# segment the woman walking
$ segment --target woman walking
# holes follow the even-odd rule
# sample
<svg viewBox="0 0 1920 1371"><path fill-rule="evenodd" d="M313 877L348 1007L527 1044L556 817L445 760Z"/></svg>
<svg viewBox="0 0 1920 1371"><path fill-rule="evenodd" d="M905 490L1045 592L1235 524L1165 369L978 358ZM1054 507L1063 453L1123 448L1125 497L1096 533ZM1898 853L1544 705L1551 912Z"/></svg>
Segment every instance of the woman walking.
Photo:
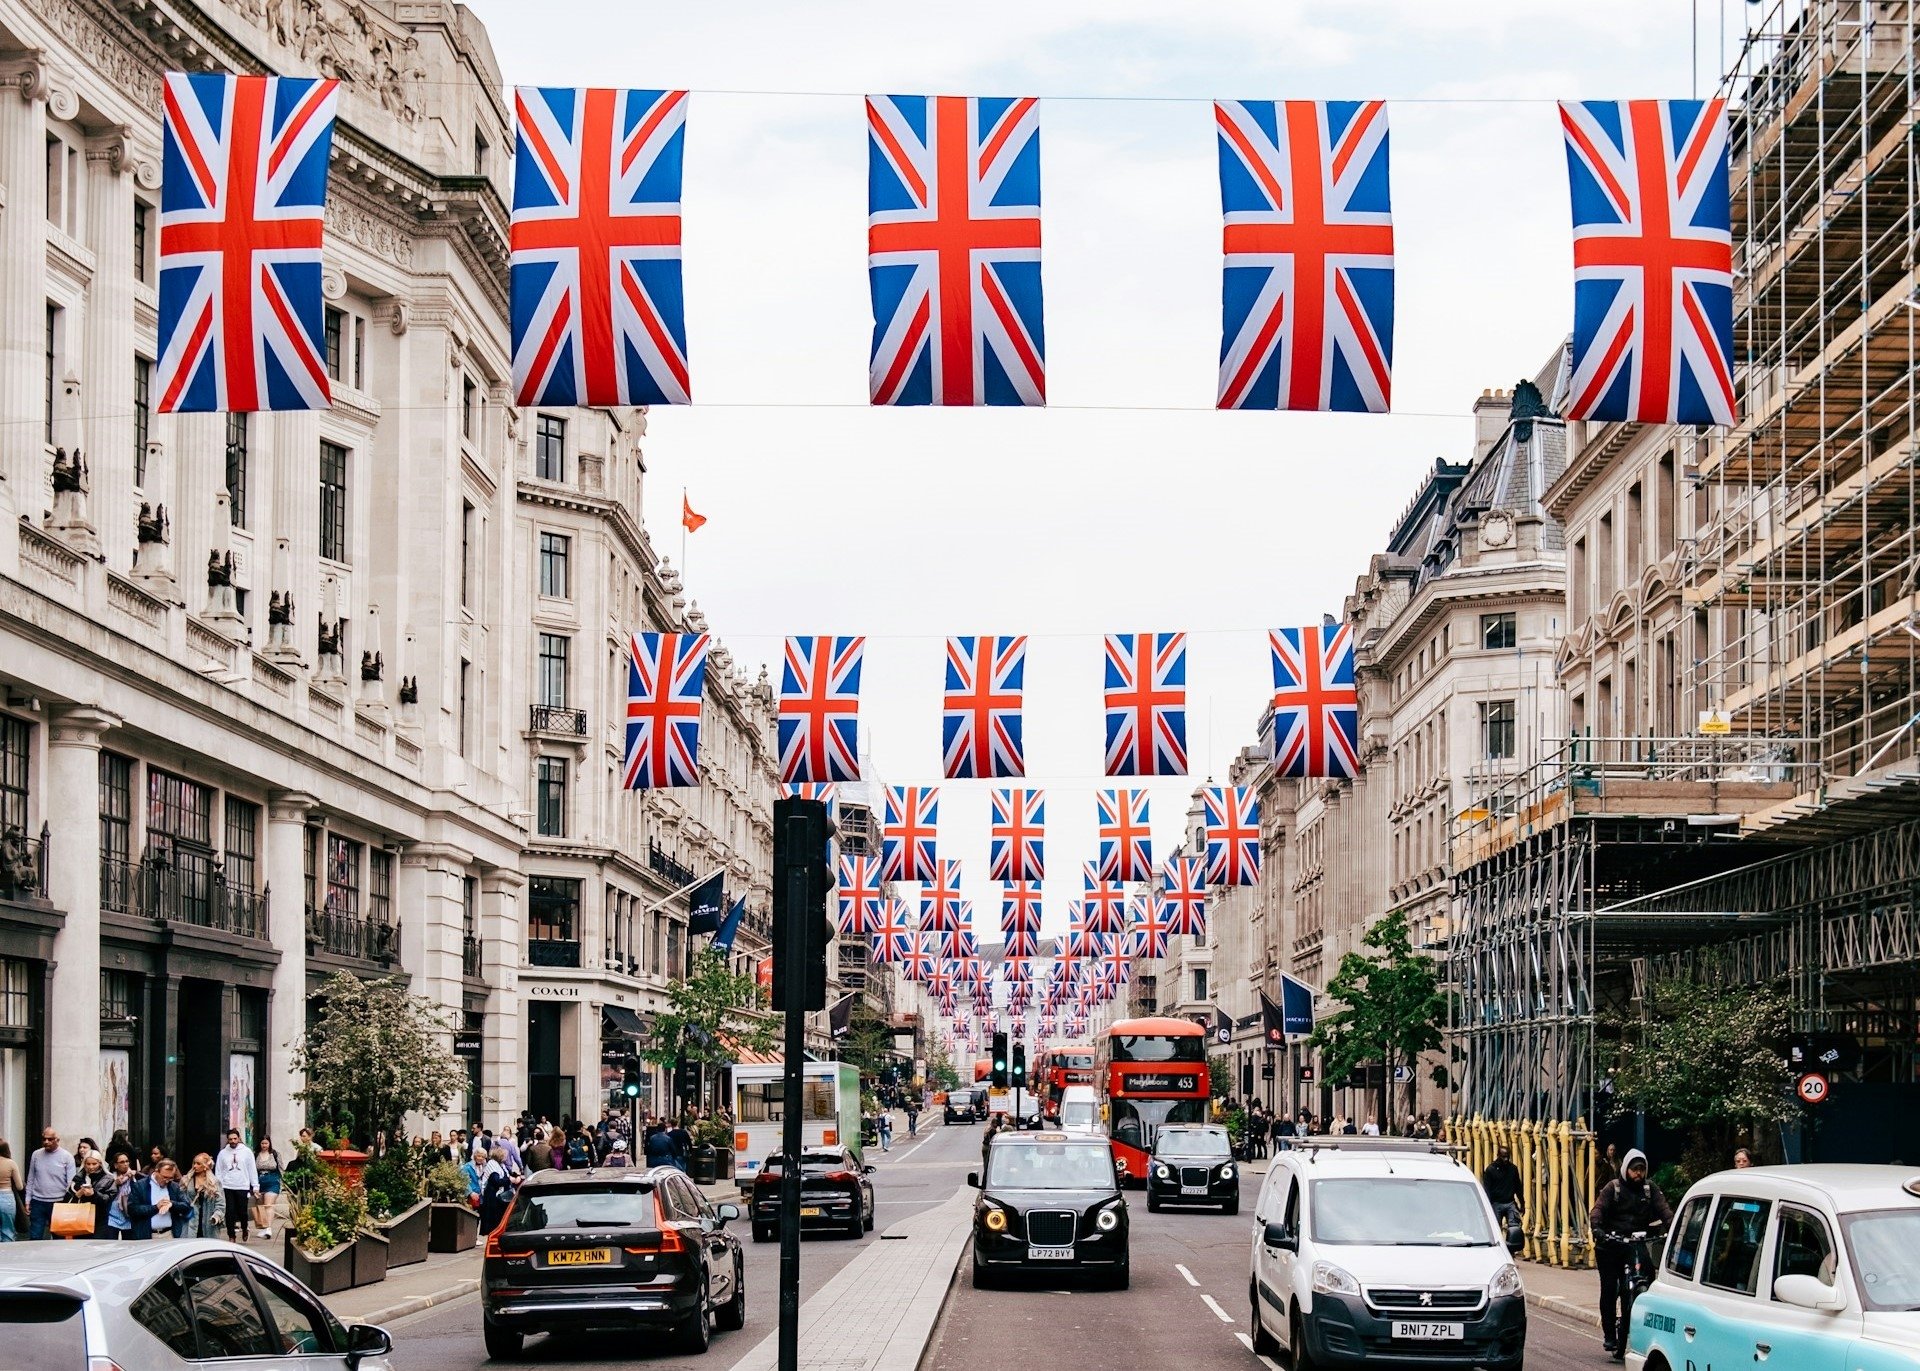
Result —
<svg viewBox="0 0 1920 1371"><path fill-rule="evenodd" d="M16 1223L21 1212L24 1182L20 1168L13 1159L10 1144L0 1139L0 1242L12 1242L16 1240Z"/></svg>
<svg viewBox="0 0 1920 1371"><path fill-rule="evenodd" d="M70 1202L91 1204L94 1208L94 1224L92 1236L98 1240L111 1237L108 1213L116 1192L115 1178L105 1167L101 1152L89 1151L81 1163L69 1195Z"/></svg>
<svg viewBox="0 0 1920 1371"><path fill-rule="evenodd" d="M224 1194L214 1171L212 1158L203 1152L195 1155L185 1182L189 1202L185 1213L176 1215L174 1227L176 1237L214 1238L219 1236L224 1220Z"/></svg>
<svg viewBox="0 0 1920 1371"><path fill-rule="evenodd" d="M496 1146L489 1152L487 1161L482 1173L479 1212L481 1231L490 1234L498 1227L504 1218L513 1198L513 1183L506 1168L506 1153L504 1148Z"/></svg>
<svg viewBox="0 0 1920 1371"><path fill-rule="evenodd" d="M271 1225L276 1213L283 1186L281 1161L270 1137L263 1135L255 1151L254 1159L258 1182L258 1188L254 1204L254 1220L263 1239L271 1239Z"/></svg>

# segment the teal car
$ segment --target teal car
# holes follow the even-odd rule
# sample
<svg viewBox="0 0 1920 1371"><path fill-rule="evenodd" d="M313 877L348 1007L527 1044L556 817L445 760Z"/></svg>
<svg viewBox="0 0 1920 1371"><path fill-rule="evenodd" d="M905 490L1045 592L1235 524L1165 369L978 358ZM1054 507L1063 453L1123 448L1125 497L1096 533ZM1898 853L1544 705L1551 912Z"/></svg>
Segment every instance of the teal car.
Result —
<svg viewBox="0 0 1920 1371"><path fill-rule="evenodd" d="M1656 1277L1632 1307L1626 1364L1638 1371L1725 1371L1763 1363L1787 1371L1920 1371L1920 1173L1906 1166L1813 1165L1730 1170L1696 1183L1679 1208Z"/></svg>

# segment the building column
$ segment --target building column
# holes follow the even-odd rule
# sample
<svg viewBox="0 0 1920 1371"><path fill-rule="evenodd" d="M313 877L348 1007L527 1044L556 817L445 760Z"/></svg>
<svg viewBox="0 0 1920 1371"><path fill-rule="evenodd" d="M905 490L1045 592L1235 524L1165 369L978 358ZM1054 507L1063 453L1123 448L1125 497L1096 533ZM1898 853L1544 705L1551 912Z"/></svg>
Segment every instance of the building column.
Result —
<svg viewBox="0 0 1920 1371"><path fill-rule="evenodd" d="M99 758L102 734L122 723L121 718L97 707L80 706L55 713L49 728L47 812L55 858L49 864L49 897L65 914L65 924L56 939L47 1018L47 1069L51 1122L65 1137L100 1136L99 1002L100 996L100 947Z"/></svg>
<svg viewBox="0 0 1920 1371"><path fill-rule="evenodd" d="M480 924L482 974L489 986L485 1016L485 1043L481 1074L481 1093L485 1117L514 1118L526 1105L526 1080L523 1067L526 1026L524 1003L518 984L518 970L522 963L525 933L523 894L527 878L518 872L499 868L482 877Z"/></svg>
<svg viewBox="0 0 1920 1371"><path fill-rule="evenodd" d="M134 178L158 180L157 166L139 161L128 130L123 127L88 141L87 154L88 245L96 264L88 289L80 374L84 385L83 448L89 470L91 520L99 532L107 566L123 574L130 572L135 541L134 466L134 327L135 265L133 252ZM153 213L153 231L157 240L157 212Z"/></svg>
<svg viewBox="0 0 1920 1371"><path fill-rule="evenodd" d="M266 440L263 452L252 456L257 468L263 461L271 464L272 516L270 526L271 544L262 533L269 527L264 519L256 519L256 563L267 574L255 576L255 596L275 590L293 594L295 605L291 638L301 660L317 666L317 625L323 609L319 565L319 416L310 412L287 412L261 416L255 427ZM359 473L349 471L350 482Z"/></svg>
<svg viewBox="0 0 1920 1371"><path fill-rule="evenodd" d="M304 1083L294 1072L294 1052L306 1035L306 988L305 833L308 816L318 803L314 796L296 792L276 792L269 797L266 855L266 879L273 893L269 903L269 937L281 956L274 970L268 1012L265 1081L259 1086L266 1099L267 1133L285 1147L304 1125L305 1105L294 1096Z"/></svg>
<svg viewBox="0 0 1920 1371"><path fill-rule="evenodd" d="M0 180L6 188L6 205L0 212L0 412L16 420L42 414L46 236L43 206L47 195L45 134L50 73L41 50L0 55ZM34 485L45 459L43 430L37 423L13 422L0 425L0 515L11 528L19 512L37 517L43 500Z"/></svg>
<svg viewBox="0 0 1920 1371"><path fill-rule="evenodd" d="M401 964L409 974L412 993L430 1000L443 1011L456 1034L461 1030L464 1011L463 936L463 882L472 863L472 853L448 844L424 843L410 846L400 855L396 907L399 911ZM427 1130L463 1127L467 1121L458 1117L464 1107L462 1099L453 1099L438 1117L422 1121Z"/></svg>

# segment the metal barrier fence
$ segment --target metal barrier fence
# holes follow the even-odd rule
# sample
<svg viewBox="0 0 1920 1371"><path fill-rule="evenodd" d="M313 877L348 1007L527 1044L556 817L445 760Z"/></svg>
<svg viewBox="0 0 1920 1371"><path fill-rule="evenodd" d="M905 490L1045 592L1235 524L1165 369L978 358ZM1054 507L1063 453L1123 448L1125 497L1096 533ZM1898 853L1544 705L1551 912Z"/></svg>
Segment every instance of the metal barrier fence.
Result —
<svg viewBox="0 0 1920 1371"><path fill-rule="evenodd" d="M1588 1218L1597 1189L1595 1139L1584 1120L1518 1121L1456 1118L1449 1123L1448 1139L1464 1149L1460 1158L1478 1177L1495 1157L1498 1146L1508 1146L1520 1174L1525 1244L1520 1255L1527 1259L1567 1268L1586 1268L1593 1264Z"/></svg>

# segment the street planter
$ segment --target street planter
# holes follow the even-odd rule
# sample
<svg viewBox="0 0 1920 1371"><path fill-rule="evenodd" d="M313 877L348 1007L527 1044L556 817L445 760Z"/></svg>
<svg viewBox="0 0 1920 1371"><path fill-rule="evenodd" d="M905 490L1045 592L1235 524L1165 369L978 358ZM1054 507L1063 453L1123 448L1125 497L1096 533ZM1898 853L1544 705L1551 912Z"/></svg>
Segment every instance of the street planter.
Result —
<svg viewBox="0 0 1920 1371"><path fill-rule="evenodd" d="M430 1203L422 1199L404 1211L376 1223L379 1233L388 1241L387 1264L388 1269L424 1262L429 1254L430 1222Z"/></svg>
<svg viewBox="0 0 1920 1371"><path fill-rule="evenodd" d="M479 1232L479 1218L477 1212L465 1204L434 1202L429 1205L429 1235L428 1250L433 1253L452 1253L470 1250L476 1246Z"/></svg>
<svg viewBox="0 0 1920 1371"><path fill-rule="evenodd" d="M356 1243L342 1243L321 1254L310 1254L296 1244L290 1233L284 1241L283 1264L290 1273L316 1293L323 1296L344 1292L354 1285L354 1255Z"/></svg>
<svg viewBox="0 0 1920 1371"><path fill-rule="evenodd" d="M718 1173L717 1179L725 1180L734 1178L735 1152L730 1148L720 1148L717 1155Z"/></svg>
<svg viewBox="0 0 1920 1371"><path fill-rule="evenodd" d="M353 1265L352 1286L357 1288L377 1283L386 1278L390 1245L386 1238L377 1233L362 1232L356 1235L353 1245Z"/></svg>
<svg viewBox="0 0 1920 1371"><path fill-rule="evenodd" d="M335 1169L344 1184L351 1189L362 1189L364 1168L371 1157L370 1153L355 1149L322 1149L317 1151L317 1156Z"/></svg>
<svg viewBox="0 0 1920 1371"><path fill-rule="evenodd" d="M692 1180L698 1185L706 1185L715 1183L718 1177L717 1151L709 1145L695 1150L692 1157L691 1170Z"/></svg>

